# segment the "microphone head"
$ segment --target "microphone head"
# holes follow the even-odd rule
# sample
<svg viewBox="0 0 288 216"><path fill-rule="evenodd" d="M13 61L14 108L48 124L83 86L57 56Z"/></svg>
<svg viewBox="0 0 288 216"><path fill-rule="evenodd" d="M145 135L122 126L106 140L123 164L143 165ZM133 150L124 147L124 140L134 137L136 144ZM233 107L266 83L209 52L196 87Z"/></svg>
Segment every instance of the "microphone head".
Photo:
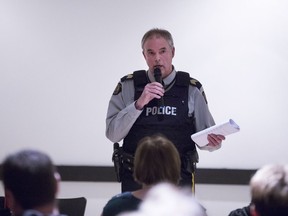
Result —
<svg viewBox="0 0 288 216"><path fill-rule="evenodd" d="M119 149L120 145L119 147L119 143L115 142L117 143L114 143L113 148L114 146L114 150L117 149Z"/></svg>
<svg viewBox="0 0 288 216"><path fill-rule="evenodd" d="M162 76L161 69L158 67L157 66L154 70L154 77L156 81L156 82L160 82L161 84L162 80Z"/></svg>

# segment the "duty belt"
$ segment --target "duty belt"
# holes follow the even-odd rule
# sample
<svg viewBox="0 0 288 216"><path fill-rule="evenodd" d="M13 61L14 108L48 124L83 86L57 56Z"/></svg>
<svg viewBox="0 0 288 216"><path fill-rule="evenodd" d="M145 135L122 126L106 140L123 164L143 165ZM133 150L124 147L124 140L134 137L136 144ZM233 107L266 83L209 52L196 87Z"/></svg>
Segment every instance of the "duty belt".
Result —
<svg viewBox="0 0 288 216"><path fill-rule="evenodd" d="M127 170L132 173L133 173L134 163L134 156L125 152L124 152L123 148L119 146L119 143L114 143L114 148L112 158L113 163L114 161L114 165L117 181L120 182L121 182L121 176L123 172L123 169Z"/></svg>

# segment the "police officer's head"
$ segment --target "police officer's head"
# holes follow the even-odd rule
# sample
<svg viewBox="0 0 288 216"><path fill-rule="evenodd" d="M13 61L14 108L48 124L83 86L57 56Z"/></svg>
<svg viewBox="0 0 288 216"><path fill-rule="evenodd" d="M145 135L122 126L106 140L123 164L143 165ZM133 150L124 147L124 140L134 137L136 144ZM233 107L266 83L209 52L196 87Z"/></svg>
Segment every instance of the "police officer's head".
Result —
<svg viewBox="0 0 288 216"><path fill-rule="evenodd" d="M142 53L144 57L149 68L149 72L152 74L155 68L160 68L161 72L163 78L167 77L173 70L172 60L174 57L175 53L175 49L173 40L172 36L169 31L168 31L164 29L154 28L145 33L142 39L141 43L142 49Z"/></svg>

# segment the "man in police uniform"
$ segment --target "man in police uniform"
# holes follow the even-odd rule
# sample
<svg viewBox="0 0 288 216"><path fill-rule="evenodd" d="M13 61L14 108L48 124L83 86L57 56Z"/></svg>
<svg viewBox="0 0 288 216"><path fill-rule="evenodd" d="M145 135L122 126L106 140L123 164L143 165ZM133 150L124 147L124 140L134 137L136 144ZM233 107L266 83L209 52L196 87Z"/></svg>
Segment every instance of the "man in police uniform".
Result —
<svg viewBox="0 0 288 216"><path fill-rule="evenodd" d="M132 74L123 77L115 89L109 103L106 121L106 137L115 143L123 140L123 151L124 156L121 172L122 192L135 190L141 187L135 183L132 176L133 164L130 166L128 162L133 162L133 158L137 145L138 141L145 136L160 133L164 135L174 143L180 153L182 165L181 172L181 185L193 185L194 166L198 159L195 145L191 138L192 134L214 125L215 123L211 114L208 108L206 98L201 83L190 77L188 73L177 71L172 63L175 52L172 36L167 30L159 29L151 29L142 37L142 52L148 66L148 71L136 71ZM221 148L221 144L225 137L221 135L209 134L208 137L209 145L200 148L211 151ZM160 68L163 81L162 83L155 81L154 72L156 68ZM159 100L164 100L164 106L159 106Z"/></svg>

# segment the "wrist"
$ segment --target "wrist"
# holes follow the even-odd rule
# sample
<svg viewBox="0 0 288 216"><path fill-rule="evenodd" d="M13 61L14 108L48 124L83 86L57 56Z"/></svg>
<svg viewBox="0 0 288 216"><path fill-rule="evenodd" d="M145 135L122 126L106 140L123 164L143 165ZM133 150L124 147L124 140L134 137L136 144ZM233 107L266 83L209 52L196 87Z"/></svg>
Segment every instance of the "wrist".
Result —
<svg viewBox="0 0 288 216"><path fill-rule="evenodd" d="M142 110L144 108L140 106L139 106L138 102L137 104L138 100L136 100L134 104L135 108L138 110Z"/></svg>

